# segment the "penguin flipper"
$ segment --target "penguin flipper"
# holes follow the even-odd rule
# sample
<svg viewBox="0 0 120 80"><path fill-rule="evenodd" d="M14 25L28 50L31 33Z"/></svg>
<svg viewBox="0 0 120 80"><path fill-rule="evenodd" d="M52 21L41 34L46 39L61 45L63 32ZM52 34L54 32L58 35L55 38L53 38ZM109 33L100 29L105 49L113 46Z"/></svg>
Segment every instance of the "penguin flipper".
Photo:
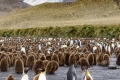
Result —
<svg viewBox="0 0 120 80"><path fill-rule="evenodd" d="M75 80L77 80L77 76L76 73L73 73L74 77L75 75Z"/></svg>

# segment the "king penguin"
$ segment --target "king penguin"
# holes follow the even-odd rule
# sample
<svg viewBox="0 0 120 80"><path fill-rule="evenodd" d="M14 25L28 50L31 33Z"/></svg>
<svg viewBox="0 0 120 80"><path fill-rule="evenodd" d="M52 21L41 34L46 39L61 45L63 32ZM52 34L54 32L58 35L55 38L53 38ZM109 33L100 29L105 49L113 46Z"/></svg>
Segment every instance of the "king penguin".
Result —
<svg viewBox="0 0 120 80"><path fill-rule="evenodd" d="M25 68L24 72L23 70L23 75L21 80L29 80L28 74L27 73L30 68Z"/></svg>
<svg viewBox="0 0 120 80"><path fill-rule="evenodd" d="M68 70L67 75L67 80L77 80L77 76L76 71L74 67L74 65L71 65Z"/></svg>

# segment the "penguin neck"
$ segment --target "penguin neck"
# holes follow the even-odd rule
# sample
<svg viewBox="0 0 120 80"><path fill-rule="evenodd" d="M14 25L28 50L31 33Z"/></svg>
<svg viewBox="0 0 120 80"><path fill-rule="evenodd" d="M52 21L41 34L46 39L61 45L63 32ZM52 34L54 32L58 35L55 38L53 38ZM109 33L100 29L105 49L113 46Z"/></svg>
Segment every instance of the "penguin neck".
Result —
<svg viewBox="0 0 120 80"><path fill-rule="evenodd" d="M41 72L39 73L41 74L45 74L47 72L43 71Z"/></svg>

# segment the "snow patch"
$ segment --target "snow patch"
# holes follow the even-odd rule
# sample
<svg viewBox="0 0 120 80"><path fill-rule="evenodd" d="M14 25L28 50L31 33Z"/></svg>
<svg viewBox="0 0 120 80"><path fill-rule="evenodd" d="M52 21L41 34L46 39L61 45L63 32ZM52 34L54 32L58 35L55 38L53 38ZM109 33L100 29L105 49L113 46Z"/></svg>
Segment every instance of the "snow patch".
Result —
<svg viewBox="0 0 120 80"><path fill-rule="evenodd" d="M27 3L28 4L33 6L47 2L51 3L58 2L74 2L76 0L24 0L23 2Z"/></svg>

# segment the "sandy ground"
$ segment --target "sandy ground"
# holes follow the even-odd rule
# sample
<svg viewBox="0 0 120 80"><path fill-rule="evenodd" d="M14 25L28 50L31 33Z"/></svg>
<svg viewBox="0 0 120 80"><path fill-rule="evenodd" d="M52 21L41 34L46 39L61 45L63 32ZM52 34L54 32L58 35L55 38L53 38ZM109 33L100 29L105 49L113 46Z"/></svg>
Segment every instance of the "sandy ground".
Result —
<svg viewBox="0 0 120 80"><path fill-rule="evenodd" d="M120 80L120 75L119 77L120 71L120 69L111 70L107 68L109 67L102 67L97 65L95 66L91 66L93 67L89 68L89 70L94 80ZM65 78L65 76L67 72L69 67L67 66L68 67L63 66L65 67L59 67L57 71L56 70L55 74L50 74L52 75L48 74L47 75L47 80L64 80ZM0 72L0 80L6 80L7 76L10 74L12 74L14 76L15 80L21 80L22 74L17 74L14 72L14 68L12 67L11 66L8 72ZM84 73L81 71L80 66L76 67L75 68L77 72L77 74L78 80L82 80L83 76ZM118 67L119 69L120 67L120 66L117 66L115 62L116 62L116 59L114 55L112 55L111 60L110 66L113 65ZM29 80L33 80L33 78L35 75L35 73L31 70L30 69L28 73L29 77Z"/></svg>

